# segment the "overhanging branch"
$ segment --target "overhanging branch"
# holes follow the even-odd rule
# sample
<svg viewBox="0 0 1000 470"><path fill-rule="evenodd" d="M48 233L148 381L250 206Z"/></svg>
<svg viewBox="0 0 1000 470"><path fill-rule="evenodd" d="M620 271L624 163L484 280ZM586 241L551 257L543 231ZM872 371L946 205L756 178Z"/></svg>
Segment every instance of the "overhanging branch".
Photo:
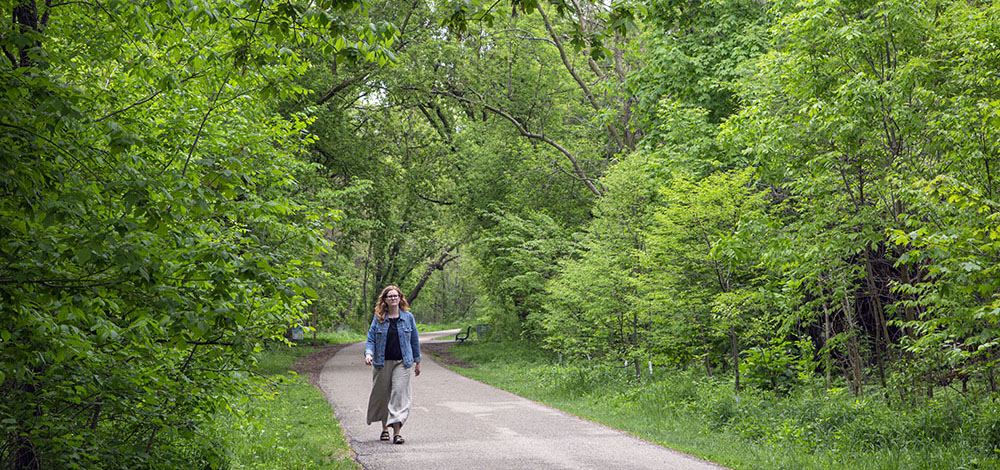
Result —
<svg viewBox="0 0 1000 470"><path fill-rule="evenodd" d="M574 154L564 147L550 138L542 134L530 132L523 124L510 114L483 101L474 101L447 91L431 90L430 93L448 97L473 105L482 107L497 115L502 117L513 124L521 136L538 141L543 142L556 149L568 159L572 165L574 172L593 194L600 197L602 194L601 190L595 185L593 180L587 176L579 164L579 160Z"/></svg>
<svg viewBox="0 0 1000 470"><path fill-rule="evenodd" d="M339 83L321 97L316 103L318 106L323 104L342 90L368 77L371 74L368 72L364 72L344 80Z"/></svg>

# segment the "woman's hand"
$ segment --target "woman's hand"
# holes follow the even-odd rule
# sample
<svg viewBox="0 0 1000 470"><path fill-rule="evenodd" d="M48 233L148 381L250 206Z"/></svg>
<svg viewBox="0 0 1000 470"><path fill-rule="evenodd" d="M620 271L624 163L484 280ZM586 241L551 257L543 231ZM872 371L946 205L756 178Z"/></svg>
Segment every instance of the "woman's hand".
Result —
<svg viewBox="0 0 1000 470"><path fill-rule="evenodd" d="M418 361L415 365L415 371L414 369L415 376L419 376L421 372L421 369L420 364Z"/></svg>
<svg viewBox="0 0 1000 470"><path fill-rule="evenodd" d="M366 365L372 365L373 359L374 358L370 355L366 354L365 357L365 361Z"/></svg>

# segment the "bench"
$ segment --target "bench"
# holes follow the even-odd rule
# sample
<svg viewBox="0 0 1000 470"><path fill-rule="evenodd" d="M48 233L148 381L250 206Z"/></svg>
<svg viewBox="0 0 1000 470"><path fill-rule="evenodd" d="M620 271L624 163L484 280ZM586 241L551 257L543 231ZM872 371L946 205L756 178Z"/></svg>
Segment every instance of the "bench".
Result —
<svg viewBox="0 0 1000 470"><path fill-rule="evenodd" d="M470 325L465 332L464 331L464 335L460 330L457 334L456 333L455 340L459 342L464 342L464 340L468 339L469 336L471 332L472 327Z"/></svg>

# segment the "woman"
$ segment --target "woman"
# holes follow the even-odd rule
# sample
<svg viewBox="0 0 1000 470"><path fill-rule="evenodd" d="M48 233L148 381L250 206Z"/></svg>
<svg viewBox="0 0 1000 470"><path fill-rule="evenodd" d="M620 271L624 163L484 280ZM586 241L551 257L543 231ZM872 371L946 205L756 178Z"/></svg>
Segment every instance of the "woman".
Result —
<svg viewBox="0 0 1000 470"><path fill-rule="evenodd" d="M420 366L420 351L417 327L413 315L407 311L408 303L397 286L388 286L381 293L375 304L375 314L368 332L365 353L365 364L373 366L373 384L370 396L367 417L367 425L380 420L383 428L379 439L387 442L390 438L388 428L393 428L393 444L402 444L406 441L400 434L400 429L407 419L411 403L412 389L410 385L410 371L419 376L421 371Z"/></svg>

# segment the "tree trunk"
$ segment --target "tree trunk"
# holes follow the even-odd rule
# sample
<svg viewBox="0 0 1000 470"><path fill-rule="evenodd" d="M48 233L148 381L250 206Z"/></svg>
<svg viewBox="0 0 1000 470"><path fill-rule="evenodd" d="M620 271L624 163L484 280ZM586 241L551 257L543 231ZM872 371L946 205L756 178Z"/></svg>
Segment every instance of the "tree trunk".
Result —
<svg viewBox="0 0 1000 470"><path fill-rule="evenodd" d="M15 446L15 455L12 470L38 470L40 467L34 447L28 439L20 436L17 436Z"/></svg>
<svg viewBox="0 0 1000 470"><path fill-rule="evenodd" d="M843 309L849 333L849 340L848 344L849 348L848 354L854 385L853 389L855 396L863 395L863 382L862 378L860 349L857 339L857 331L852 309L848 297L845 295L842 300L843 302Z"/></svg>
<svg viewBox="0 0 1000 470"><path fill-rule="evenodd" d="M641 366L640 361L637 359L633 361L637 382L641 383Z"/></svg>
<svg viewBox="0 0 1000 470"><path fill-rule="evenodd" d="M731 347L735 381L735 390L738 394L740 390L740 379L738 342L734 326L730 327Z"/></svg>
<svg viewBox="0 0 1000 470"><path fill-rule="evenodd" d="M703 356L707 374L710 378L713 376L711 365L710 356L704 330L704 325L698 320L698 329L700 334L700 338L703 349ZM698 318L696 315L696 320Z"/></svg>
<svg viewBox="0 0 1000 470"><path fill-rule="evenodd" d="M35 447L29 439L25 437L28 433L26 429L24 433L20 432L14 433L13 451L13 462L12 470L36 470L40 469L40 464ZM35 395L37 391L35 384L24 384L19 387L29 395ZM41 414L40 408L36 407L35 416L37 419ZM15 382L14 387L18 387ZM35 372L36 369L31 372Z"/></svg>
<svg viewBox="0 0 1000 470"><path fill-rule="evenodd" d="M26 34L39 31L39 20L37 7L35 0L20 0L13 9L12 14L15 24L19 25L17 28L21 34ZM29 67L33 65L30 55L30 49L40 47L40 43L36 41L33 45L23 45L19 50L19 60L14 67Z"/></svg>
<svg viewBox="0 0 1000 470"><path fill-rule="evenodd" d="M632 333L630 349L633 350L639 347L638 338L638 315L637 310L633 305L632 312L632 326L631 324ZM641 382L641 368L639 359L636 357L634 361L634 365L637 382Z"/></svg>
<svg viewBox="0 0 1000 470"><path fill-rule="evenodd" d="M828 390L831 386L831 353L829 348L830 332L830 318L829 311L825 298L822 302L822 304L824 315L824 341L823 345L824 353L824 363L826 383L826 387ZM821 288L821 296L823 295Z"/></svg>
<svg viewBox="0 0 1000 470"><path fill-rule="evenodd" d="M342 310L340 316L340 320L342 324L347 322L348 317L354 309L357 302L357 296L352 294L349 304L346 309Z"/></svg>
<svg viewBox="0 0 1000 470"><path fill-rule="evenodd" d="M315 301L312 303L313 311L313 324L311 325L313 328L313 345L315 345L317 341L317 333L319 322L318 314Z"/></svg>
<svg viewBox="0 0 1000 470"><path fill-rule="evenodd" d="M372 249L371 243L369 243L367 257L366 255L363 271L363 279L361 292L360 307L359 309L361 313L360 317L363 323L366 318L367 312L367 288Z"/></svg>
<svg viewBox="0 0 1000 470"><path fill-rule="evenodd" d="M446 264L456 259L459 256L450 256L450 252L454 251L457 247L457 245L452 245L447 248L438 256L436 260L429 263L417 284L411 291L407 298L407 302L412 306L420 292L431 275L435 270L443 270Z"/></svg>
<svg viewBox="0 0 1000 470"><path fill-rule="evenodd" d="M875 354L881 383L884 389L887 386L886 383L882 352L886 352L890 354L890 361L895 361L889 350L890 337L887 328L887 323L884 312L884 308L880 296L880 292L876 285L874 278L875 271L873 266L871 253L869 248L865 248L866 279L873 302L875 308L877 328L875 347Z"/></svg>
<svg viewBox="0 0 1000 470"><path fill-rule="evenodd" d="M577 83L591 105L599 114L602 110L602 106L598 102L586 82L576 71L566 52L561 40L561 35L556 33L544 9L540 4L535 4L538 10L545 26L551 38L559 53L563 63L566 69ZM615 125L615 120L609 120L605 127L616 144L616 151L626 148L625 143L622 138Z"/></svg>
<svg viewBox="0 0 1000 470"><path fill-rule="evenodd" d="M13 470L33 470L41 468L35 445L26 437L27 433L16 432L13 439L12 448L4 449L14 455L11 462ZM19 0L12 10L12 17L15 27L20 34L26 35L39 31L39 19L37 6L35 0ZM14 57L6 48L6 44L9 40L5 32L5 45L2 49L12 63L12 68L27 67L34 65L31 59L31 49L40 47L40 41L24 45L18 49L18 57ZM31 396L37 391L35 385L30 383L20 387ZM36 419L41 414L40 408L36 408Z"/></svg>
<svg viewBox="0 0 1000 470"><path fill-rule="evenodd" d="M912 285L914 280L910 274L910 267L906 265L903 265L900 271L903 283L908 285ZM914 322L918 319L918 314L912 305L907 305L904 309L905 317L908 322ZM907 326L903 332L909 337L914 336L913 327ZM909 299L913 300L913 294L905 294Z"/></svg>

